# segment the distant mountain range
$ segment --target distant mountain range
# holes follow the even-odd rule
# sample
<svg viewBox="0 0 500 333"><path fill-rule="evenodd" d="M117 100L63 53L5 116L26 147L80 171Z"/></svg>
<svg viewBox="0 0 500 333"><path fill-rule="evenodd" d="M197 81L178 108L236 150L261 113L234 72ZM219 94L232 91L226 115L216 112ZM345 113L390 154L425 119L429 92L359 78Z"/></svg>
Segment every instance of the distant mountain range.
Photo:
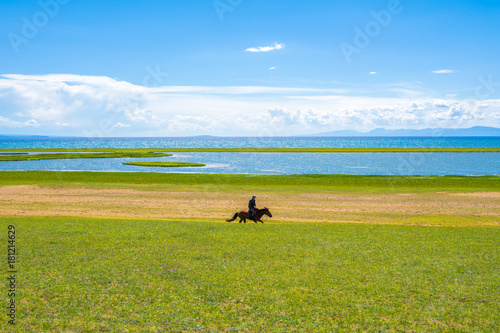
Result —
<svg viewBox="0 0 500 333"><path fill-rule="evenodd" d="M500 136L500 128L477 126L476 127L455 129L434 128L430 128L418 130L407 129L392 130L388 130L380 128L367 132L363 132L347 130L327 132L309 135L305 136L324 137L334 136L351 137L426 137L435 137L444 136L449 137L456 136L460 137L467 136Z"/></svg>

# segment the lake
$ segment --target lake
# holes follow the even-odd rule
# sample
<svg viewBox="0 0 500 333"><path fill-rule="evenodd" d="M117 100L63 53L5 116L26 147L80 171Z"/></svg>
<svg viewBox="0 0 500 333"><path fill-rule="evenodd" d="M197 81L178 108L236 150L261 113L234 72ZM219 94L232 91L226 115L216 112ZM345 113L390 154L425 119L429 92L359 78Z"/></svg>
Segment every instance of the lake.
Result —
<svg viewBox="0 0 500 333"><path fill-rule="evenodd" d="M0 162L0 170L92 171L115 172L168 172L249 174L348 174L371 175L463 175L473 176L500 174L500 153L323 153L319 154L305 153L174 153L173 157L149 158L85 159ZM144 148L152 147L161 148L193 148L266 147L309 148L313 147L376 148L495 148L500 147L500 137L433 138L269 138L210 138L101 138L97 139L79 138L0 138L0 149L15 148ZM207 167L197 168L151 168L122 165L122 162L159 161L205 163Z"/></svg>

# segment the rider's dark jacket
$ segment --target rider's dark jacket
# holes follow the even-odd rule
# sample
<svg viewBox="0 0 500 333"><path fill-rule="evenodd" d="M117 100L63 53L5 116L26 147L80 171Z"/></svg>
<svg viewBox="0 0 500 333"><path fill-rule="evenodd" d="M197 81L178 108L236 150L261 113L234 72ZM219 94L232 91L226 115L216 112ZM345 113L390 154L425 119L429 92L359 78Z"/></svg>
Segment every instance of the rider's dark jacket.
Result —
<svg viewBox="0 0 500 333"><path fill-rule="evenodd" d="M253 197L249 202L248 207L250 211L253 211L256 207L255 199Z"/></svg>

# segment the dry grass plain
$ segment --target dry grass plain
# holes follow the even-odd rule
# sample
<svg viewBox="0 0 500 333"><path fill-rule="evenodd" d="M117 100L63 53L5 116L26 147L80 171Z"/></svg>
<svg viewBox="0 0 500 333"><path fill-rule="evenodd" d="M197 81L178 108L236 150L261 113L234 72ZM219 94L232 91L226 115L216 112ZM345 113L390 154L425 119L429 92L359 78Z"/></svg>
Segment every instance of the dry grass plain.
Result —
<svg viewBox="0 0 500 333"><path fill-rule="evenodd" d="M0 210L4 216L74 216L120 218L163 219L211 219L223 221L245 207L252 193L256 193L259 207L267 206L273 214L271 221L306 222L341 222L418 225L500 226L500 192L436 192L430 191L407 193L396 191L369 192L357 191L349 192L310 188L302 192L290 189L257 189L253 186L227 189L208 185L173 186L169 185L141 186L137 185L122 186L115 188L97 188L91 185L87 186L63 184L59 185L10 185L1 187L0 198Z"/></svg>

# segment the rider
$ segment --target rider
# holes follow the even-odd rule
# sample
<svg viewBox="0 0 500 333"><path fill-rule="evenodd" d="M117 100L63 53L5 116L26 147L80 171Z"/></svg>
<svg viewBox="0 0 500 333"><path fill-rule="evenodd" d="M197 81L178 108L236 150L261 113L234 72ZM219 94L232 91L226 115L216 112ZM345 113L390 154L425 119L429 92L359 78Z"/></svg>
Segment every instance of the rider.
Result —
<svg viewBox="0 0 500 333"><path fill-rule="evenodd" d="M256 205L255 201L256 195L253 195L251 200L250 200L248 205L250 217L250 220L254 220L255 218L255 213Z"/></svg>

